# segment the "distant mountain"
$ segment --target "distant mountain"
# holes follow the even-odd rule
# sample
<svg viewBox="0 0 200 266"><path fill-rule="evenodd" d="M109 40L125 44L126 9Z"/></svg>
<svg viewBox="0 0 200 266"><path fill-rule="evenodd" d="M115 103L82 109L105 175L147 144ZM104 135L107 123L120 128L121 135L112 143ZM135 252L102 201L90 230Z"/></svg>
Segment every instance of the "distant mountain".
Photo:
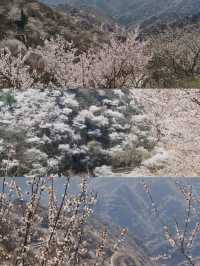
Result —
<svg viewBox="0 0 200 266"><path fill-rule="evenodd" d="M95 213L105 221L109 221L113 224L128 228L129 230L129 235L133 235L138 240L137 243L145 247L149 251L151 256L158 256L165 253L167 254L171 254L171 258L164 261L160 260L157 265L166 265L170 266L174 265L178 265L183 262L183 258L179 252L174 252L164 239L163 230L163 226L154 212L150 201L147 195L144 191L141 178L107 178L97 178L91 182L91 189L98 192L99 198L95 211ZM183 224L183 222L185 215L186 202L181 192L175 183L175 179L171 178L161 178L143 178L146 184L151 185L151 193L162 217L165 222L171 226L174 224L174 218L175 216L179 224ZM181 178L177 180L181 183L180 184L188 186L192 185L194 194L200 196L200 178L184 179ZM199 257L200 240L199 236L192 250L193 257Z"/></svg>
<svg viewBox="0 0 200 266"><path fill-rule="evenodd" d="M103 12L108 15L116 19L121 23L127 25L136 24L141 23L153 17L174 18L190 15L196 14L200 7L200 0L139 0L108 0L110 1L104 0L67 0L64 2L76 7L92 7ZM42 0L52 4L56 4L57 0Z"/></svg>
<svg viewBox="0 0 200 266"><path fill-rule="evenodd" d="M174 16L174 14L173 13L169 14L165 14L165 16L155 16L148 19L140 24L141 35L144 36L154 35L158 33L162 33L169 30L169 29L174 30L175 33L177 31L175 30L180 30L184 35L184 32L191 32L196 35L200 35L199 25L200 27L200 12L194 14L180 17Z"/></svg>

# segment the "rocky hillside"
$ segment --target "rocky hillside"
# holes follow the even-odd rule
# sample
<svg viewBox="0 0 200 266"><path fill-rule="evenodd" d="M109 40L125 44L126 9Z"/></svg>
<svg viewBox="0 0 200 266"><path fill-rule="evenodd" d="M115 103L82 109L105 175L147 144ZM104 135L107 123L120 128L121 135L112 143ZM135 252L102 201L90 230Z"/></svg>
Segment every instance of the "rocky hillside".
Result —
<svg viewBox="0 0 200 266"><path fill-rule="evenodd" d="M110 35L114 30L114 26L110 19L107 21L108 27L101 29L101 20L95 17L94 13L73 9L68 9L67 12L61 12L34 0L9 0L7 1L3 0L0 4L0 40L7 38L8 39L17 39L23 42L28 46L35 46L39 44L42 44L44 39L61 33L67 40L73 40L78 47L84 49L93 44L97 44L108 40Z"/></svg>

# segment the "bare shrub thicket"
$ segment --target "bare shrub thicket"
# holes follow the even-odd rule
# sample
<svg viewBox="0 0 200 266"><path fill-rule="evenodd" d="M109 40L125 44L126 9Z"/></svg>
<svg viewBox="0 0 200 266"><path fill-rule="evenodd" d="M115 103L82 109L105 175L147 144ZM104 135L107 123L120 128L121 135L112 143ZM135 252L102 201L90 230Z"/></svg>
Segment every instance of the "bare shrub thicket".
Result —
<svg viewBox="0 0 200 266"><path fill-rule="evenodd" d="M92 213L92 209L96 200L96 195L88 192L86 179L83 177L80 185L80 191L77 195L69 192L70 179L67 176L66 182L63 186L63 194L59 200L57 196L58 192L55 188L55 182L56 176L50 176L46 178L37 177L27 178L27 188L25 192L17 183L15 179L9 179L3 176L1 182L0 205L0 257L1 265L19 265L26 266L36 265L40 266L57 265L68 265L73 266L78 265L104 265L110 258L106 252L108 235L107 230L103 229L99 236L94 240L92 249L88 241L89 237L88 232L88 219ZM122 230L121 235L119 232L119 237L115 244L112 248L113 252L117 251L126 235L126 230ZM44 193L48 201L48 206L44 205ZM92 256L92 264L90 260Z"/></svg>
<svg viewBox="0 0 200 266"><path fill-rule="evenodd" d="M200 73L200 37L199 30L193 31L169 28L163 32L151 37L151 41L152 59L150 63L148 68L150 72L151 79L150 86L167 87L176 87L177 85L184 86L187 81L191 81L199 77Z"/></svg>
<svg viewBox="0 0 200 266"><path fill-rule="evenodd" d="M150 58L145 48L145 43L141 42L137 39L137 34L130 33L124 41L113 37L108 44L104 44L99 48L91 48L87 51L80 54L78 50L74 46L74 44L66 41L61 37L50 40L46 40L43 47L38 47L34 49L30 48L24 52L20 52L14 56L7 48L1 50L0 63L0 79L2 86L7 87L24 89L37 86L42 87L82 87L105 88L117 88L134 86L135 87L143 87L147 80L146 66Z"/></svg>

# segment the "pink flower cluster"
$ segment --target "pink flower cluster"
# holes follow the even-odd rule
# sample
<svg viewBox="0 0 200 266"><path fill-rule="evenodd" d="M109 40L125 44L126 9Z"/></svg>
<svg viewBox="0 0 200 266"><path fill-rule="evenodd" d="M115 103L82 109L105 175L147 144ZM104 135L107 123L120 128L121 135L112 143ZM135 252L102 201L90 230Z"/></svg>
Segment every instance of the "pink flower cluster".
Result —
<svg viewBox="0 0 200 266"><path fill-rule="evenodd" d="M24 89L30 87L54 87L59 88L68 87L72 88L77 87L110 88L135 87L144 87L147 77L146 66L151 57L145 50L145 44L137 39L137 34L132 33L127 36L126 40L122 41L112 37L109 43L103 45L99 48L91 48L87 51L81 53L75 48L73 43L68 42L61 37L50 40L46 40L43 47L38 47L34 49L30 48L23 52L19 52L17 56L13 56L7 48L1 50L0 63L0 77L1 83L8 87Z"/></svg>

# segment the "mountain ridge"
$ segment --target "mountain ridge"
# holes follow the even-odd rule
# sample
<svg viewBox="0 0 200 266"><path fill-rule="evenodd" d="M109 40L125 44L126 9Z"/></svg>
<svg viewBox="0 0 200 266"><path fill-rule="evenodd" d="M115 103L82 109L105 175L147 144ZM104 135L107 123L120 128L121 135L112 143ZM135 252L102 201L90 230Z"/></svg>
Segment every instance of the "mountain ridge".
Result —
<svg viewBox="0 0 200 266"><path fill-rule="evenodd" d="M92 7L98 10L100 10L114 18L121 24L126 25L139 24L155 16L158 17L169 17L171 16L175 18L182 17L189 15L193 15L197 13L200 7L200 0L160 0L159 2L156 0L125 0L127 1L121 0L112 0L108 1L102 0L83 0L85 1L77 0L67 0L66 3L72 6L81 8L88 7ZM57 3L52 0L51 3ZM45 1L46 4L50 1Z"/></svg>

